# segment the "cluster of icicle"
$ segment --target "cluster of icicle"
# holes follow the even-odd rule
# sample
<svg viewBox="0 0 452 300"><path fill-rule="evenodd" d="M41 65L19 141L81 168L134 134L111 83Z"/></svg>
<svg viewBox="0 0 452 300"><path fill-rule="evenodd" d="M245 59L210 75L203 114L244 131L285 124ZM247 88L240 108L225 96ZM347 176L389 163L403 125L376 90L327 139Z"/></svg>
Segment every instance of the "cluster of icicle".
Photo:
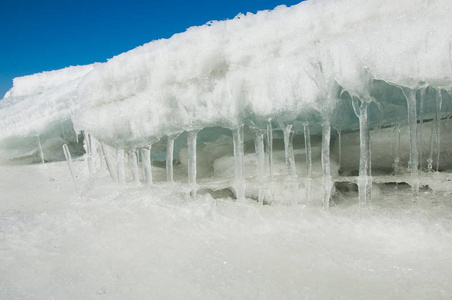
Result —
<svg viewBox="0 0 452 300"><path fill-rule="evenodd" d="M87 160L91 177L95 171L95 165L101 165L105 162L111 176L116 183L123 184L130 182L136 184L140 183L140 177L145 185L153 185L151 155L152 143L139 149L115 149L98 141L88 133L84 133L84 137L87 154ZM273 179L273 122L269 118L266 130L255 128L250 128L254 134L254 141L256 161L256 171L258 182L262 186ZM234 190L238 200L244 200L246 185L244 174L244 142L243 125L232 129L235 172ZM196 174L197 176L197 135L199 130L188 131L187 137L188 171L187 177L191 195L195 197L198 188ZM326 122L323 128L322 155L322 166L325 186L324 191L324 208L328 210L331 191L333 183L330 171L329 161L330 145L330 127ZM284 134L285 158L288 175L287 179L296 183L298 177L295 170L295 163L293 143L294 132L291 125L285 125L280 124ZM310 203L312 167L310 132L307 122L304 127L307 173L305 177L306 189L306 204ZM173 182L173 164L174 142L180 133L167 136L166 163L167 182ZM62 146L77 190L77 182L73 172L71 154L66 144ZM132 181L126 180L126 154L130 165L128 167L132 176ZM258 202L263 203L262 191L259 191ZM95 160L101 162L96 164Z"/></svg>
<svg viewBox="0 0 452 300"><path fill-rule="evenodd" d="M287 177L285 181L289 181L296 186L300 175L305 186L305 206L311 201L312 159L310 123L306 122L302 123L302 132L296 132L294 128L294 122L278 122L268 118L266 128L250 127L254 135L256 170L256 177L260 186L268 185L273 179L273 134L275 122L283 132L285 152L285 163L287 167ZM151 151L153 142L149 143L146 147L126 149L122 148L116 149L101 143L89 134L85 133L85 138L90 174L94 173L93 156L96 151L102 155L101 161L105 161L111 176L117 182L124 185L127 181L126 176L125 155L128 155L129 167L133 178L132 183L139 183L141 177L144 184L152 184ZM354 111L359 120L360 155L359 160L359 177L352 180L358 184L359 192L359 204L365 206L370 203L372 194L371 154L370 143L370 129L368 119L369 109L369 102L361 100L357 97L352 97L352 103ZM410 148L410 158L408 168L411 172L411 181L413 196L417 197L419 193L419 165L422 169L422 163L418 157L422 157L422 129L424 116L425 96L425 86L420 89L420 111L418 115L416 108L416 90L405 88L401 88L406 98L407 105ZM330 203L330 199L334 183L337 178L332 177L330 167L330 150L331 124L326 117L321 123L322 131L321 159L323 182L323 209L328 210ZM244 145L243 124L235 128L231 128L233 139L233 149L235 165L235 181L233 185L237 199L241 200L245 199L246 183L244 176ZM195 196L198 188L196 174L197 159L196 152L198 130L192 130L187 133L188 173L187 177L191 195ZM296 173L293 143L293 137L295 133L300 133L304 135L304 141L306 157L306 174L302 175ZM439 167L439 153L442 94L440 89L436 94L435 108L436 107L434 131L431 138L431 144L436 143L438 151L436 171ZM173 182L173 164L174 142L180 133L167 135L166 164L167 182ZM402 168L399 163L400 133L400 124L394 127L395 137L395 156L393 165L395 174L399 173ZM428 162L428 170L433 171L433 149L431 147ZM341 158L341 129L336 128L338 134L339 152L339 165ZM70 154L65 144L63 148L72 173ZM258 202L263 202L262 190L259 190ZM74 176L74 182L77 186Z"/></svg>

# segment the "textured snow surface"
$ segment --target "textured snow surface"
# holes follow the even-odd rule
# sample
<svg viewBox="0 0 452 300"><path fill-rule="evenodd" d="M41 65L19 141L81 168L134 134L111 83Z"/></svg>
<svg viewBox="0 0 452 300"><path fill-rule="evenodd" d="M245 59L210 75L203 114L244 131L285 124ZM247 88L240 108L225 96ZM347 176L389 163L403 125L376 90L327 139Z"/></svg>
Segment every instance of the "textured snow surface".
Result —
<svg viewBox="0 0 452 300"><path fill-rule="evenodd" d="M75 120L77 128L83 128L103 141L125 147L141 146L162 135L215 125L232 128L244 123L261 127L262 121L270 117L284 121L302 120L315 123L330 118L340 119L332 126L352 127L348 118L335 108L339 101L341 90L364 101L375 99L375 80L416 89L422 85L450 89L452 76L451 57L452 22L448 8L450 1L376 1L371 4L353 0L340 1L308 1L289 8L282 6L274 10L239 16L232 20L192 28L167 40L153 42L113 58L90 73L80 84L79 95L82 100L82 108ZM393 99L379 96L377 101L393 103ZM399 118L405 118L406 113L398 108ZM385 120L382 125L391 124Z"/></svg>
<svg viewBox="0 0 452 300"><path fill-rule="evenodd" d="M342 298L351 299L449 299L452 294L452 208L449 194L423 193L418 204L412 204L410 188L381 187L379 196L374 197L372 208L359 210L355 200L337 201L328 214L315 207L306 209L301 206L262 206L252 202L233 202L230 198L213 199L209 194L194 199L178 193L179 185L160 185L148 188L118 187L102 174L85 186L83 195L74 194L67 166L64 162L41 165L0 167L0 185L2 192L0 216L0 282L0 299L97 299L102 296L111 299L321 299ZM77 161L74 166L80 176L86 176L86 161Z"/></svg>
<svg viewBox="0 0 452 300"><path fill-rule="evenodd" d="M73 113L79 110L79 105L76 93L76 89L82 77L94 69L94 65L87 66L70 67L60 70L40 73L23 77L15 78L13 88L6 94L4 99L0 103L0 138L13 136L36 135L41 133L45 130L49 123L66 120L71 118Z"/></svg>
<svg viewBox="0 0 452 300"><path fill-rule="evenodd" d="M46 155L46 159L50 160L61 159L61 144L66 143L72 145L76 140L71 118L75 112L79 110L80 104L77 96L76 89L82 77L93 69L94 65L71 67L60 70L40 73L14 79L14 86L0 102L0 159L6 160L11 159L24 158L29 161L36 159L38 150L38 136ZM80 153L80 147L76 146L72 148L74 153Z"/></svg>

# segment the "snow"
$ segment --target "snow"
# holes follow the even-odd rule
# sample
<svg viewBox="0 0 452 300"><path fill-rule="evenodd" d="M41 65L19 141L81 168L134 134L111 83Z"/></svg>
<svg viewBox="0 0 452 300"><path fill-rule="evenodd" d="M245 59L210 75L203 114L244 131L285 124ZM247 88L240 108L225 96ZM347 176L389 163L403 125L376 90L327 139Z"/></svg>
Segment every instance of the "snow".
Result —
<svg viewBox="0 0 452 300"><path fill-rule="evenodd" d="M81 111L75 119L77 128L83 128L107 143L121 143L120 147L140 147L146 139L193 129L215 126L234 128L242 124L258 123L270 117L281 120L298 118L311 108L319 112L324 119L336 114L334 108L337 101L334 86L336 82L351 95L357 95L362 100L385 103L391 100L372 96L372 81L378 80L401 86L414 88L422 84L437 88L450 88L452 75L450 44L451 35L447 1L431 3L423 1L378 1L372 6L351 0L336 4L329 1L309 1L290 8L280 7L276 10L238 16L234 19L193 28L168 40L155 41L113 58L86 76L80 86L80 94L83 99Z"/></svg>
<svg viewBox="0 0 452 300"><path fill-rule="evenodd" d="M119 186L111 182L106 173L100 174L94 180L85 183L83 195L75 194L65 162L0 168L0 181L2 193L0 226L1 254L0 259L1 299L36 299L46 298L93 299L103 297L110 299L132 298L137 299L229 299L233 298L288 299L313 298L420 299L424 298L447 299L452 293L450 282L452 266L452 225L450 196L425 191L423 201L413 206L411 199L411 190L405 187L381 186L378 197L374 197L372 209L359 209L356 192L350 197L338 197L328 214L316 207L306 209L301 206L260 205L255 202L235 202L226 197L214 199L208 194L198 196L194 199L178 191L183 189L180 183L166 184L164 168L154 178L162 183L151 187ZM89 175L85 161L76 161L74 165L80 177Z"/></svg>
<svg viewBox="0 0 452 300"><path fill-rule="evenodd" d="M4 99L15 99L15 100L29 96L41 94L46 91L75 80L82 77L88 73L93 69L94 65L88 65L84 66L73 66L58 70L39 73L27 76L14 78L13 83L13 88L5 95Z"/></svg>
<svg viewBox="0 0 452 300"><path fill-rule="evenodd" d="M38 136L41 142L48 160L59 160L64 159L60 152L62 143L75 144L76 139L71 118L80 106L76 93L76 88L82 77L93 69L94 65L70 67L64 69L21 77L14 79L14 86L0 103L0 160L28 159L38 152ZM80 147L72 147L74 154L80 155Z"/></svg>

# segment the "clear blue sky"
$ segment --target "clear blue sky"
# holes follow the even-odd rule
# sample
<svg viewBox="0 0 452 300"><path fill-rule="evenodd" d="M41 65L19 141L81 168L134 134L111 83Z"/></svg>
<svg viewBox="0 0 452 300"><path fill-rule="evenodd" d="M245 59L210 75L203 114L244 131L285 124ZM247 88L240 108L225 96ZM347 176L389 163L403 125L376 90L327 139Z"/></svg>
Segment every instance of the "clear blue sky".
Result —
<svg viewBox="0 0 452 300"><path fill-rule="evenodd" d="M237 14L273 8L282 4L290 6L298 3L302 0L194 0L190 1L176 0L152 0L148 1L130 0L0 0L0 99L12 86L12 78L44 71L59 69L72 65L82 65L98 62L103 62L116 55L156 39L168 38L176 33L185 31L189 27L204 24L211 20L224 20L234 18Z"/></svg>

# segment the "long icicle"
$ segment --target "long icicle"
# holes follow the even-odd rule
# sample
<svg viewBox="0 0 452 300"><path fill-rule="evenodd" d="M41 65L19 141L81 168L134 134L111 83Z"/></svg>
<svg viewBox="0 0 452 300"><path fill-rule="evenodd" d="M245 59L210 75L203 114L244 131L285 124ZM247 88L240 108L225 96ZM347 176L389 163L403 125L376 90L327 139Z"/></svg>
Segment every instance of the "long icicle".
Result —
<svg viewBox="0 0 452 300"><path fill-rule="evenodd" d="M284 136L285 156L285 161L289 176L296 176L295 162L294 158L293 143L293 134L294 134L292 130L293 125L286 125L288 126L281 125L281 127L283 131Z"/></svg>
<svg viewBox="0 0 452 300"><path fill-rule="evenodd" d="M243 129L243 125L232 130L233 136L234 151L235 169L235 177L236 181L235 186L237 200L245 200L245 185L243 173L244 157L244 148Z"/></svg>
<svg viewBox="0 0 452 300"><path fill-rule="evenodd" d="M336 129L336 130L338 134L338 158L339 170L340 170L342 163L342 144L341 129Z"/></svg>
<svg viewBox="0 0 452 300"><path fill-rule="evenodd" d="M423 131L424 113L425 99L426 87L424 87L420 89L420 101L419 122L418 139L419 159L419 169L422 170L423 168Z"/></svg>
<svg viewBox="0 0 452 300"><path fill-rule="evenodd" d="M256 157L256 173L258 178L263 178L265 173L265 160L264 139L264 134L261 132L263 131L255 130L254 134L255 134L254 138L254 142Z"/></svg>
<svg viewBox="0 0 452 300"><path fill-rule="evenodd" d="M267 122L267 145L268 161L270 178L273 178L273 142L272 121L270 117Z"/></svg>
<svg viewBox="0 0 452 300"><path fill-rule="evenodd" d="M368 101L362 101L358 104L359 99L357 97L353 97L352 102L355 113L359 119L360 131L360 151L359 174L358 182L359 194L359 205L364 206L370 204L371 198L372 180L371 182L370 153L370 138L368 124Z"/></svg>
<svg viewBox="0 0 452 300"><path fill-rule="evenodd" d="M130 150L129 157L130 167L132 172L133 180L134 183L137 184L139 183L138 163L137 153L135 149L134 148L131 152Z"/></svg>
<svg viewBox="0 0 452 300"><path fill-rule="evenodd" d="M436 112L435 116L436 126L436 146L437 154L436 165L436 169L437 173L439 171L440 159L440 127L441 117L440 112L441 114L442 98L442 94L441 90L437 90L436 105Z"/></svg>
<svg viewBox="0 0 452 300"><path fill-rule="evenodd" d="M88 165L90 177L94 176L93 175L93 162L92 151L91 138L90 134L89 134L84 131L83 132L84 138L86 151L88 156L87 161L88 159Z"/></svg>
<svg viewBox="0 0 452 300"><path fill-rule="evenodd" d="M67 144L63 144L63 146L62 146L65 157L68 164L68 165L71 175L76 191L78 191L78 187L76 182L73 170L72 163L71 155L69 150Z"/></svg>
<svg viewBox="0 0 452 300"><path fill-rule="evenodd" d="M60 120L60 123L62 131L62 137L65 144L67 144L65 131L64 128L63 122Z"/></svg>
<svg viewBox="0 0 452 300"><path fill-rule="evenodd" d="M196 180L197 170L197 155L196 151L197 145L197 138L198 130L192 130L194 131L189 131L187 136L188 158L188 183L191 189L190 193L192 197L196 196L197 190L197 184Z"/></svg>
<svg viewBox="0 0 452 300"><path fill-rule="evenodd" d="M104 165L104 158L103 153L104 152L100 151L100 143L94 136L90 135L91 146L93 158L93 163L94 171L98 168Z"/></svg>
<svg viewBox="0 0 452 300"><path fill-rule="evenodd" d="M264 139L264 135L262 131L258 129L255 129L254 132L255 136L254 137L254 141L256 160L256 171L258 182L259 187L258 190L258 202L262 204L263 202L263 196L262 185L265 172L265 160Z"/></svg>
<svg viewBox="0 0 452 300"><path fill-rule="evenodd" d="M166 161L166 170L167 180L168 182L172 182L174 181L173 176L173 164L174 142L176 138L177 138L179 134L172 134L174 135L169 135L167 141Z"/></svg>
<svg viewBox="0 0 452 300"><path fill-rule="evenodd" d="M123 184L125 184L125 164L124 153L124 149L118 149L117 152L117 163L118 179L118 183L122 185Z"/></svg>
<svg viewBox="0 0 452 300"><path fill-rule="evenodd" d="M428 165L427 166L428 172L433 172L433 158L434 146L434 142L436 139L436 129L437 128L433 127L431 133L429 147L429 156L427 160Z"/></svg>
<svg viewBox="0 0 452 300"><path fill-rule="evenodd" d="M306 163L307 169L306 190L306 202L305 204L308 208L311 197L311 184L312 178L311 180L312 174L312 150L311 146L310 131L308 123L304 124L304 137L305 141Z"/></svg>
<svg viewBox="0 0 452 300"><path fill-rule="evenodd" d="M291 191L290 201L292 205L298 205L299 201L298 200L299 196L297 192L298 190L298 185L296 171L294 154L293 143L294 133L292 130L293 125L289 125L283 128L286 159L286 165L288 169L288 177L286 181L287 189Z"/></svg>
<svg viewBox="0 0 452 300"><path fill-rule="evenodd" d="M417 124L416 101L416 95L415 90L409 88L403 87L402 90L404 94L407 101L408 113L409 134L410 140L410 164L411 174L412 188L413 196L416 200L419 194L419 189L418 166L418 159L419 157L417 145Z"/></svg>
<svg viewBox="0 0 452 300"><path fill-rule="evenodd" d="M360 158L360 166L364 175L365 182L364 191L364 195L365 199L362 199L364 204L369 205L371 201L372 191L371 165L371 159L370 136L370 132L368 124L368 102L363 102L360 107L360 112L361 116L360 121L360 131L361 147L363 154L362 163Z"/></svg>
<svg viewBox="0 0 452 300"><path fill-rule="evenodd" d="M329 120L325 120L322 126L322 149L321 153L322 167L323 179L324 183L323 204L323 209L328 212L329 209L329 205L331 194L332 185L332 181L330 165L330 139L331 129Z"/></svg>
<svg viewBox="0 0 452 300"><path fill-rule="evenodd" d="M394 160L393 167L394 175L396 175L400 174L401 169L400 166L400 125L398 124L394 127L393 131L395 136L394 156Z"/></svg>
<svg viewBox="0 0 452 300"><path fill-rule="evenodd" d="M100 148L100 143L94 136L90 135L91 149L93 157L93 163L94 171L98 168L104 165L104 157L103 153Z"/></svg>
<svg viewBox="0 0 452 300"><path fill-rule="evenodd" d="M117 166L114 161L114 159L112 155L112 150L109 146L102 144L101 145L101 149L104 155L109 173L112 178L114 182L118 182L118 175Z"/></svg>
<svg viewBox="0 0 452 300"><path fill-rule="evenodd" d="M37 138L38 142L38 147L40 152L40 156L42 164L46 163L45 162L45 161L42 145L40 140L40 136L38 134Z"/></svg>
<svg viewBox="0 0 452 300"><path fill-rule="evenodd" d="M145 148L141 149L142 164L143 172L143 178L145 185L149 185L153 183L152 173L151 160L151 150L152 144Z"/></svg>

